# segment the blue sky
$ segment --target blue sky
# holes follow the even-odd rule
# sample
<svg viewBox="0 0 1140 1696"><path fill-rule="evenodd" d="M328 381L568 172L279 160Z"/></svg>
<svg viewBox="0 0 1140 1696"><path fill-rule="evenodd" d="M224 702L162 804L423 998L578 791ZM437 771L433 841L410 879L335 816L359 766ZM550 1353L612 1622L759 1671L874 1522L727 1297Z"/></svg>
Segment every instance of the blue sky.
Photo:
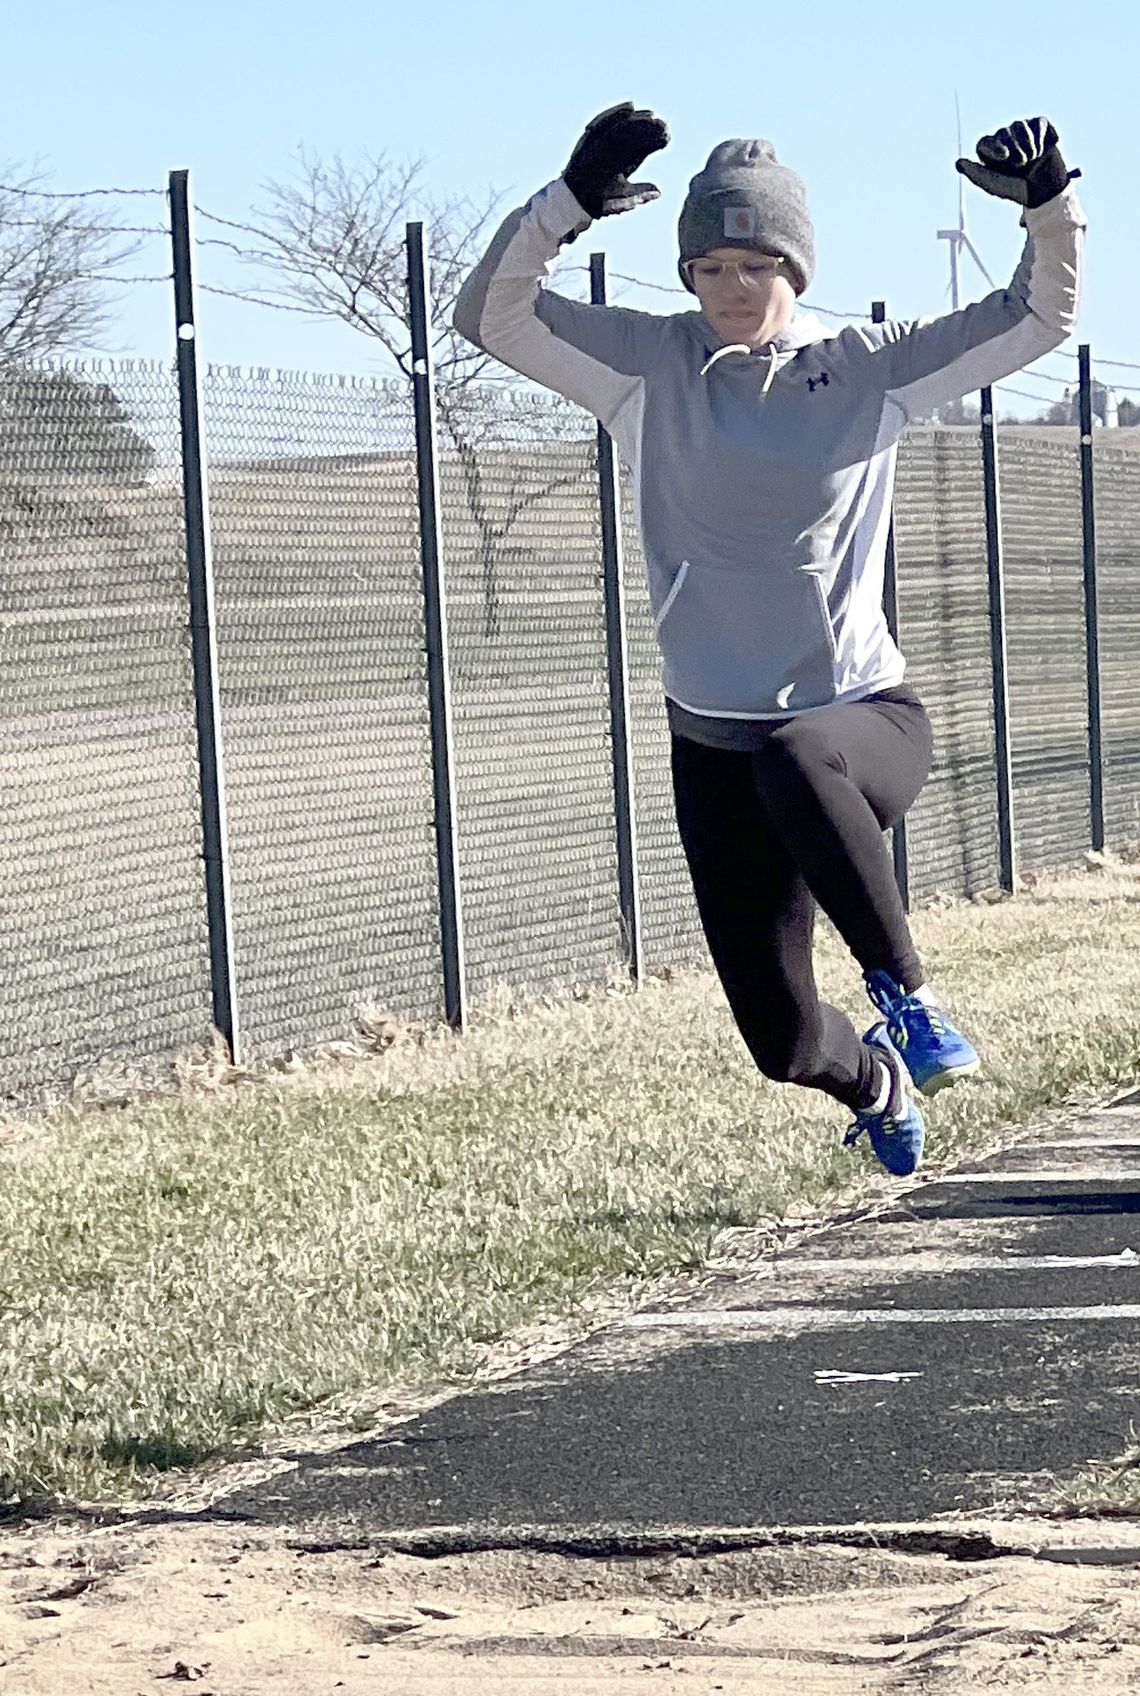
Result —
<svg viewBox="0 0 1140 1696"><path fill-rule="evenodd" d="M1100 357L1140 363L1135 295L1138 264L1135 110L1140 10L1116 0L979 8L894 0L762 6L751 0L718 0L698 12L669 0L620 8L595 0L547 8L498 0L336 9L289 0L204 0L182 13L131 0L100 8L63 0L52 8L12 8L5 24L5 60L25 73L8 79L0 128L0 160L40 164L58 191L114 186L164 189L170 168L190 167L196 202L223 217L245 219L266 179L288 177L301 144L315 155L425 157L429 185L439 193L502 191L506 209L559 173L586 119L625 97L656 108L670 122L672 145L651 163L663 199L652 207L595 225L577 251L606 250L611 270L661 285L674 283L676 217L688 180L725 136L765 136L806 180L819 261L808 304L854 314L883 296L893 317L948 311L948 251L934 232L958 219L954 97L960 95L965 143L1019 115L1054 118L1090 219L1088 286L1079 334ZM202 355L215 363L378 374L385 370L376 346L350 330L203 294L199 312ZM166 359L172 346L168 287L143 283L116 291L118 318L100 353ZM999 283L1015 265L1021 242L1016 210L967 188L968 230ZM199 282L249 288L221 248L200 249ZM1038 374L1075 375L1076 361L1056 354L1016 385L1052 397L1062 391ZM139 275L167 269L165 244L153 240L133 263ZM682 300L628 289L622 302L660 310ZM163 206L143 200L122 203L131 221L151 222ZM1111 374L1140 395L1140 369ZM967 299L987 287L966 265ZM1010 410L1036 410L1009 396Z"/></svg>

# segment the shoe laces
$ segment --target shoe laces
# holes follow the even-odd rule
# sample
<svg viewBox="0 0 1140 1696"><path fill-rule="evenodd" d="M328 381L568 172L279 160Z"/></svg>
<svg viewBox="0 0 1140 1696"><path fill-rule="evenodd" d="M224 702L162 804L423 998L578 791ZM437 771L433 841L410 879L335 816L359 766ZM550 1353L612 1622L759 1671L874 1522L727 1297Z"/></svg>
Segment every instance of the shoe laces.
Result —
<svg viewBox="0 0 1140 1696"><path fill-rule="evenodd" d="M945 1018L939 1008L924 1001L915 995L905 993L900 985L885 972L875 971L867 980L871 999L886 1019L889 1029L892 1024L900 1025L907 1035L912 1028L920 1033L941 1037L947 1032Z"/></svg>
<svg viewBox="0 0 1140 1696"><path fill-rule="evenodd" d="M939 1009L924 1002L913 996L908 996L895 1012L896 1016L903 1015L908 1023L937 1037L943 1036L946 1031L946 1020Z"/></svg>
<svg viewBox="0 0 1140 1696"><path fill-rule="evenodd" d="M855 1123L848 1130L844 1139L844 1146L849 1148L855 1146L862 1135L869 1134L873 1121L877 1131L888 1136L897 1135L902 1127L900 1120L888 1107L878 1114L869 1109L858 1111Z"/></svg>

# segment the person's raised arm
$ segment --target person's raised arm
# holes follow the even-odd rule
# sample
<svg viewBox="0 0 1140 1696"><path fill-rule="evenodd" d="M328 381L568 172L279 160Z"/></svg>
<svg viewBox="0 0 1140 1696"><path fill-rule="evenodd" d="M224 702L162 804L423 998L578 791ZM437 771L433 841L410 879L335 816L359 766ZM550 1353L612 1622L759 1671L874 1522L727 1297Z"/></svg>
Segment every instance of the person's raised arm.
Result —
<svg viewBox="0 0 1140 1696"><path fill-rule="evenodd" d="M960 159L956 169L983 191L1021 205L1027 237L1021 259L1008 286L957 312L911 324L889 323L856 332L869 348L871 377L897 409L897 424L1003 379L1060 345L1074 329L1080 300L1085 218L1071 181L1079 172L1069 172L1061 156L1056 129L1044 118L1018 121L978 141L976 161Z"/></svg>
<svg viewBox="0 0 1140 1696"><path fill-rule="evenodd" d="M655 354L664 320L655 315L570 301L541 287L564 244L583 232L594 219L624 212L660 198L654 184L632 180L646 159L669 141L664 120L628 102L605 111L589 123L574 150L562 176L509 215L460 291L453 317L454 327L467 339L519 373L571 399L610 425Z"/></svg>

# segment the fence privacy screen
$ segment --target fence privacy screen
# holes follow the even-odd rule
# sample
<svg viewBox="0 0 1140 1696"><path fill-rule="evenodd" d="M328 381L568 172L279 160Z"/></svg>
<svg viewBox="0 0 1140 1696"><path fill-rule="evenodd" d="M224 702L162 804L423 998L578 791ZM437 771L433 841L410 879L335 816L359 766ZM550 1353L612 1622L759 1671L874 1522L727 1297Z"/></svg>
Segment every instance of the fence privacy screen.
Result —
<svg viewBox="0 0 1140 1696"><path fill-rule="evenodd" d="M0 961L7 1001L0 1041L0 1101L25 1103L105 1058L154 1063L210 1035L211 999L176 383L166 366L32 368L0 379ZM421 1022L442 1012L440 910L413 397L403 385L212 369L202 376L236 983L247 1056L351 1036L355 1010L367 1004ZM489 388L470 397L462 425L441 418L436 445L466 986L475 1000L500 982L531 990L604 980L627 956L620 910L596 433L594 421L561 402ZM992 590L978 428L912 428L900 446L895 505L900 641L937 733L937 768L908 821L907 852L911 898L969 894L999 882ZM997 433L1014 841L1018 871L1075 862L1091 843L1087 583L1079 435L1076 428L1001 427ZM1140 697L1135 529L1140 507L1140 432L1097 430L1094 439L1099 654L1107 843L1140 837ZM629 730L644 965L650 973L704 954L671 811L666 727L641 559L627 497L622 504Z"/></svg>

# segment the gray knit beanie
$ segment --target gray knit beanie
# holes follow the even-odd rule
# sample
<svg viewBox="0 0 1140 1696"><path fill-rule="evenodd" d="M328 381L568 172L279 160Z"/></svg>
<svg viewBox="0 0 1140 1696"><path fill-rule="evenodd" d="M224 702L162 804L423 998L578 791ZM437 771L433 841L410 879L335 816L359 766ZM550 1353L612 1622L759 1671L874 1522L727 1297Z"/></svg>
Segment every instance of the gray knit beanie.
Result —
<svg viewBox="0 0 1140 1696"><path fill-rule="evenodd" d="M681 264L723 246L737 246L781 254L788 263L797 295L808 289L814 273L814 238L801 177L778 162L773 145L765 140L726 140L713 149L703 170L693 177L681 212L678 229Z"/></svg>

